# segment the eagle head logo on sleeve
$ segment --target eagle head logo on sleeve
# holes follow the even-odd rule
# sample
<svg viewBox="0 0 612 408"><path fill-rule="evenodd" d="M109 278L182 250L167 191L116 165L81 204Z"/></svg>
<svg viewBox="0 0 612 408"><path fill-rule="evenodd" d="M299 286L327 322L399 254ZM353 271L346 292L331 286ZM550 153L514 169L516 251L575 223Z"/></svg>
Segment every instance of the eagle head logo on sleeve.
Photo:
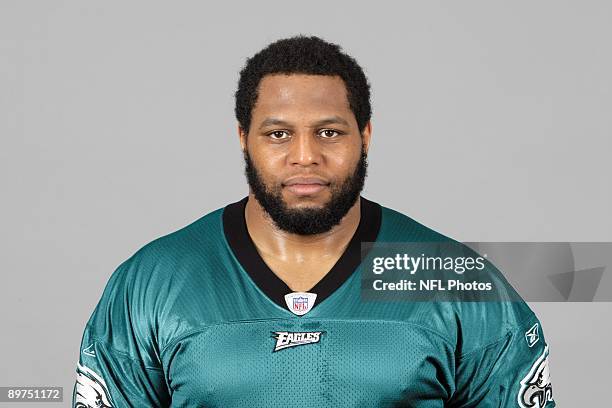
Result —
<svg viewBox="0 0 612 408"><path fill-rule="evenodd" d="M83 365L77 364L77 378L75 386L75 404L74 408L112 408L107 387L103 379L91 369Z"/></svg>
<svg viewBox="0 0 612 408"><path fill-rule="evenodd" d="M521 382L521 386L518 398L518 403L521 408L544 408L548 402L553 401L552 392L552 387L548 362L548 346L546 345L542 354L535 362L532 366L529 372Z"/></svg>

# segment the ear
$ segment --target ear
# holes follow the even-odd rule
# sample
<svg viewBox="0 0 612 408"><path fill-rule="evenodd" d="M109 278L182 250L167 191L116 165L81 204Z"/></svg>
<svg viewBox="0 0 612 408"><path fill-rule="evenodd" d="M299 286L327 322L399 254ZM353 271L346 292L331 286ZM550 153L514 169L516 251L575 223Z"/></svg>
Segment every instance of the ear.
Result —
<svg viewBox="0 0 612 408"><path fill-rule="evenodd" d="M241 128L240 124L238 124L237 129L239 138L240 146L241 144L241 149L243 152L246 151L247 147L247 133Z"/></svg>
<svg viewBox="0 0 612 408"><path fill-rule="evenodd" d="M362 136L362 144L366 154L367 154L369 149L371 137L372 129L371 121L368 121L365 126L363 131L361 132Z"/></svg>

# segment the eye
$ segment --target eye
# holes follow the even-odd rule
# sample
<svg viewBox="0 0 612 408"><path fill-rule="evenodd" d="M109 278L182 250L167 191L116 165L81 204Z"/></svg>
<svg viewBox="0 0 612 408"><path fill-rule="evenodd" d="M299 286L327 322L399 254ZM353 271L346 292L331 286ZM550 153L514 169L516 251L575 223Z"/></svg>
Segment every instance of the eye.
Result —
<svg viewBox="0 0 612 408"><path fill-rule="evenodd" d="M324 129L319 132L319 135L325 138L331 138L341 134L337 131L332 129Z"/></svg>
<svg viewBox="0 0 612 408"><path fill-rule="evenodd" d="M277 130L270 133L267 135L269 136L274 140L280 140L284 139L288 137L288 133L285 131L281 130Z"/></svg>

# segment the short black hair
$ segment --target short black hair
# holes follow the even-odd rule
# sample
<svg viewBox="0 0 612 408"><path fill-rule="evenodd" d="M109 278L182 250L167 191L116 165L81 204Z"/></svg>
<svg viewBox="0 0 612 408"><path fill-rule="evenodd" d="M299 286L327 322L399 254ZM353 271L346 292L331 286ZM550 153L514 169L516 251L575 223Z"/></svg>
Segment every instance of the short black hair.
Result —
<svg viewBox="0 0 612 408"><path fill-rule="evenodd" d="M309 36L300 35L275 41L248 59L240 74L237 90L235 94L235 114L240 126L245 132L249 131L251 120L252 111L258 96L258 87L263 77L270 74L301 74L339 76L343 80L346 87L349 104L360 130L363 131L371 116L370 85L364 72L354 58L343 52L340 46L326 41L316 36Z"/></svg>

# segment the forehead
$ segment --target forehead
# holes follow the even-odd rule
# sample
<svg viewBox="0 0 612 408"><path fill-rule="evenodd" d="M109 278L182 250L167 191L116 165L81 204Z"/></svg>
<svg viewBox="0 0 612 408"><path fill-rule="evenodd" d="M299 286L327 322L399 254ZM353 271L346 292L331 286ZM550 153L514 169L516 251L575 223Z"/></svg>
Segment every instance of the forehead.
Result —
<svg viewBox="0 0 612 408"><path fill-rule="evenodd" d="M326 112L333 111L337 114L352 114L349 104L345 82L338 76L295 74L274 74L267 75L262 79L258 88L258 96L252 115L265 115L276 113L290 112L297 109L304 113L309 112Z"/></svg>

